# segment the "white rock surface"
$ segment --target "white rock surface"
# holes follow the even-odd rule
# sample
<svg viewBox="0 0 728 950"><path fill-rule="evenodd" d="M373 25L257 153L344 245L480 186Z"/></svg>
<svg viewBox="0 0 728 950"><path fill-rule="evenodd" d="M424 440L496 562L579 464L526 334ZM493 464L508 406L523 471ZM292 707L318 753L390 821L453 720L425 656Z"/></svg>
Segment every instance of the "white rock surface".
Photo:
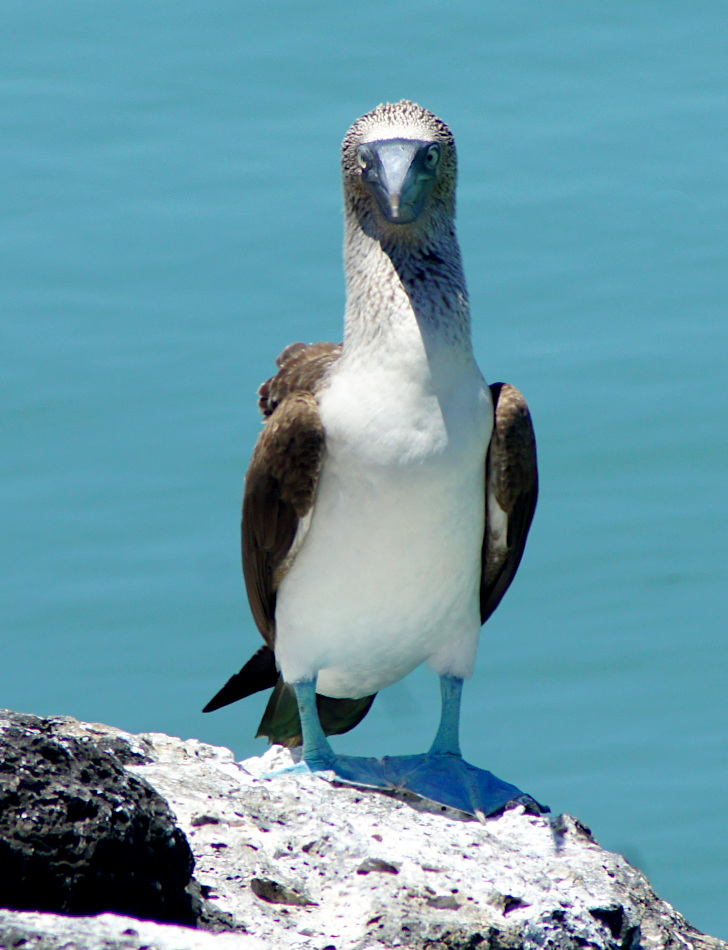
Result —
<svg viewBox="0 0 728 950"><path fill-rule="evenodd" d="M696 932L675 910L656 896L643 874L618 855L602 850L579 822L568 816L532 816L520 806L480 823L453 812L381 793L333 785L315 776L260 777L292 761L289 752L276 746L263 757L236 763L230 750L156 734L134 736L103 726L56 720L69 734L96 737L115 735L146 756L147 764L128 766L167 799L192 847L196 861L196 874L212 926L235 933L214 933L136 921L107 914L94 918L66 918L23 912L0 912L0 947L51 950L62 947L191 950L219 947L360 950L396 947L505 948L620 947L626 950L687 947L728 950L728 944Z"/></svg>
<svg viewBox="0 0 728 950"><path fill-rule="evenodd" d="M159 950L233 950L269 950L269 945L256 938L236 933L222 934L171 925L161 924L113 914L104 914L92 917L73 917L43 913L0 910L0 950L106 950Z"/></svg>

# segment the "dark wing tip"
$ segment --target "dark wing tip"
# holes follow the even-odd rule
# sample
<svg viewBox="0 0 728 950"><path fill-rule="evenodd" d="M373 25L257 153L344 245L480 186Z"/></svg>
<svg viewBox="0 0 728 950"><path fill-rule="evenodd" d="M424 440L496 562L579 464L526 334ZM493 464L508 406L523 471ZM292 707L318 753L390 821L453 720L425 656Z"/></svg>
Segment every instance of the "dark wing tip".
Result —
<svg viewBox="0 0 728 950"><path fill-rule="evenodd" d="M233 675L203 709L203 713L211 712L237 701L262 690L274 687L278 679L278 675L273 652L268 646L262 646L237 674Z"/></svg>

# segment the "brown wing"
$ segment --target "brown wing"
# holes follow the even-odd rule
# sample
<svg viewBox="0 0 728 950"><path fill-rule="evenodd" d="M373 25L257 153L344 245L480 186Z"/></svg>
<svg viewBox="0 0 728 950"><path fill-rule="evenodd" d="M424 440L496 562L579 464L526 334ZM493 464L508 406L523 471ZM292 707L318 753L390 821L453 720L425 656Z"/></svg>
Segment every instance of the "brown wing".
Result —
<svg viewBox="0 0 728 950"><path fill-rule="evenodd" d="M246 479L242 520L243 572L252 613L266 644L225 685L202 711L212 711L263 689L275 687L257 734L267 736L271 741L293 746L301 743L300 723L294 691L280 679L274 657L276 592L293 556L301 519L311 512L326 444L315 395L341 351L341 345L329 343L306 344L296 343L286 348L277 361L279 372L260 386L259 405L267 421L256 446ZM349 731L364 717L372 704L374 695L354 700L316 696L321 725L327 735Z"/></svg>
<svg viewBox="0 0 728 950"><path fill-rule="evenodd" d="M294 391L284 397L270 416L257 442L245 482L242 517L242 550L243 570L249 601L255 622L269 647L274 647L276 590L285 571L300 521L312 508L324 453L325 437L315 397L312 392Z"/></svg>
<svg viewBox="0 0 728 950"><path fill-rule="evenodd" d="M486 461L486 517L482 556L481 605L481 622L485 622L497 607L512 581L520 562L536 505L538 490L536 444L529 410L526 401L519 391L509 384L497 383L490 386L494 405L494 426Z"/></svg>
<svg viewBox="0 0 728 950"><path fill-rule="evenodd" d="M314 396L328 368L341 352L341 345L329 343L308 344L296 343L286 348L277 360L279 372L260 386L259 403L267 422L258 440L246 478L242 518L242 541L243 569L248 596L255 621L266 643L225 685L205 707L204 712L212 711L263 689L275 687L279 679L274 655L276 590L289 559L300 521L312 506L324 451L324 434Z"/></svg>
<svg viewBox="0 0 728 950"><path fill-rule="evenodd" d="M259 406L267 421L256 445L246 478L241 526L243 570L249 602L256 623L270 649L274 647L276 590L286 570L300 522L309 512L313 504L324 452L325 439L315 395L322 384L330 367L340 355L342 345L331 343L304 344L299 342L289 345L276 360L277 374L264 382L259 389Z"/></svg>
<svg viewBox="0 0 728 950"><path fill-rule="evenodd" d="M266 642L237 674L233 675L202 711L210 712L264 689L274 687L279 681L274 652L276 590L291 554L299 523L312 507L324 451L324 433L313 391L300 391L286 376L290 346L278 360L279 374L262 385L259 394L273 387L278 394L275 405L263 412L268 420L257 442L246 478L241 526L243 570L249 602L256 623ZM293 363L305 362L307 348L302 344L295 344L298 357ZM314 374L308 373L309 388L314 388Z"/></svg>

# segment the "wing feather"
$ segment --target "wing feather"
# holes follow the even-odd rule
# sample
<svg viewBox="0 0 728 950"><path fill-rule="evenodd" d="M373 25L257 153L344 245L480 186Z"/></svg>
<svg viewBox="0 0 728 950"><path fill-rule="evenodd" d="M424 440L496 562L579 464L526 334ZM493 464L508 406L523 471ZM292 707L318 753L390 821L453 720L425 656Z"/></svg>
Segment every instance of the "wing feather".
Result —
<svg viewBox="0 0 728 950"><path fill-rule="evenodd" d="M295 343L286 348L277 360L278 373L263 383L259 390L259 405L266 422L255 448L245 483L241 528L243 571L253 617L266 643L204 708L209 712L263 689L275 687L257 733L273 741L295 746L301 743L300 723L293 689L281 680L274 661L276 592L305 535L308 514L312 511L325 450L325 436L315 395L324 383L329 369L341 354L341 344L326 343L309 344ZM366 715L374 699L373 695L354 700L318 696L317 701L321 723L326 735L348 731Z"/></svg>
<svg viewBox="0 0 728 950"><path fill-rule="evenodd" d="M516 388L508 384L497 383L490 386L494 405L494 425L486 461L485 531L482 552L481 605L481 622L484 623L496 608L513 580L521 559L536 505L538 490L536 443L530 413L525 398Z"/></svg>
<svg viewBox="0 0 728 950"><path fill-rule="evenodd" d="M272 648L275 641L275 617L276 591L282 577L301 522L312 508L325 449L325 437L315 397L311 392L294 391L284 397L272 413L258 440L246 478L243 502L241 534L243 569L247 592L254 619L267 644Z"/></svg>

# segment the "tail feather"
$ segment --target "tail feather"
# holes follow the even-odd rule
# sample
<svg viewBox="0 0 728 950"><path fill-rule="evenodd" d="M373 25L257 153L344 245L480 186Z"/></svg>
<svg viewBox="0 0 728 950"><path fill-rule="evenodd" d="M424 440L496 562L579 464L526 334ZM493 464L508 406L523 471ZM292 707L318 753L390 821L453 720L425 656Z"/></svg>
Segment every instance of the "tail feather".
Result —
<svg viewBox="0 0 728 950"><path fill-rule="evenodd" d="M267 737L270 742L292 747L302 744L301 728L296 699L293 688L282 680L278 672L273 651L267 646L262 646L237 674L233 675L204 708L203 713L211 712L262 690L274 688L256 735ZM354 728L364 717L370 709L376 694L357 699L338 699L317 694L317 706L321 725L326 735L341 734Z"/></svg>
<svg viewBox="0 0 728 950"><path fill-rule="evenodd" d="M250 659L237 674L233 675L204 708L202 712L211 712L262 690L274 687L279 679L273 651L267 646L262 646Z"/></svg>

